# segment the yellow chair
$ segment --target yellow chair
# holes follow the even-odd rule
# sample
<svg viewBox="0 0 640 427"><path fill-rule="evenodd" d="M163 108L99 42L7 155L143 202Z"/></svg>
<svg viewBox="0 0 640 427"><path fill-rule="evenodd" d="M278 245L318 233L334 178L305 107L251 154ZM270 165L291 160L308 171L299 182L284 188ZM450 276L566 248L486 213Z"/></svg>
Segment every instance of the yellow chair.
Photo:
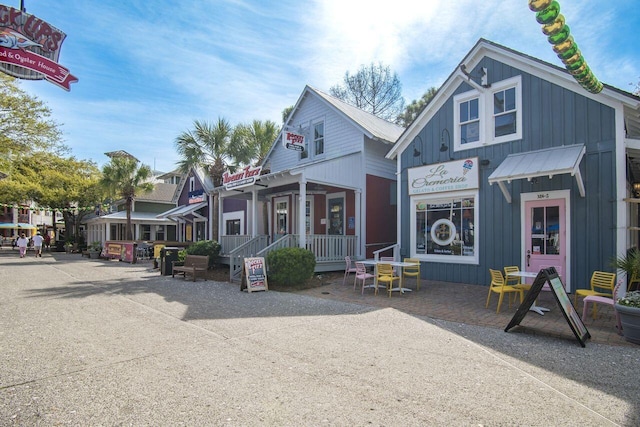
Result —
<svg viewBox="0 0 640 427"><path fill-rule="evenodd" d="M499 293L499 298L496 313L499 313L504 295L517 292L523 295L523 290L515 287L511 285L507 285L503 275L501 271L497 270L489 269L491 277L491 281L488 294L486 303L485 308L489 308L488 307L492 293ZM511 302L509 297L509 308ZM521 296L521 300L524 298Z"/></svg>
<svg viewBox="0 0 640 427"><path fill-rule="evenodd" d="M389 297L391 297L393 286L396 281L400 282L400 277L395 275L392 266L389 264L382 263L377 265L376 285L375 292L376 296L377 294L378 288L381 284L385 284Z"/></svg>
<svg viewBox="0 0 640 427"><path fill-rule="evenodd" d="M524 292L529 291L531 287L531 284L522 283L520 276L510 276L510 273L517 273L520 271L518 266L505 266L504 269L505 278L506 284L522 290L523 291L520 295L521 299L520 303L522 303L524 298Z"/></svg>
<svg viewBox="0 0 640 427"><path fill-rule="evenodd" d="M420 288L420 263L419 259L415 258L405 258L404 261L406 263L412 263L415 265L403 267L402 272L403 282L405 277L414 277L416 280L416 287L418 291Z"/></svg>
<svg viewBox="0 0 640 427"><path fill-rule="evenodd" d="M577 289L574 298L574 304L577 304L578 295L583 297L591 295L598 296L603 296L612 298L615 285L616 274L602 271L594 271L590 281L590 289Z"/></svg>

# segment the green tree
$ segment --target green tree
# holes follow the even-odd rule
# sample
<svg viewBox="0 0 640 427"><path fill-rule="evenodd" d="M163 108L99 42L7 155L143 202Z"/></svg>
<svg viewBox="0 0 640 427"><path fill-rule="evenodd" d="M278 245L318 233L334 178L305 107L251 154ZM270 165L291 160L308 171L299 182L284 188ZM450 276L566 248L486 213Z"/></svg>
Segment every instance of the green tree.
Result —
<svg viewBox="0 0 640 427"><path fill-rule="evenodd" d="M367 66L362 65L355 74L345 73L342 85L336 85L330 88L330 94L365 111L369 112L383 119L391 121L396 119L404 111L404 99L401 94L402 86L396 73L391 71L390 67L380 63L376 64L372 63Z"/></svg>
<svg viewBox="0 0 640 427"><path fill-rule="evenodd" d="M282 112L282 123L286 123L288 118L292 111L293 111L294 107L293 105L286 107Z"/></svg>
<svg viewBox="0 0 640 427"><path fill-rule="evenodd" d="M43 102L21 90L16 79L0 72L0 171L9 176L12 172L12 164L27 161L35 152L46 151L61 154L68 152L68 148L62 144L60 131L57 124L51 118L51 111ZM24 199L13 199L14 203Z"/></svg>
<svg viewBox="0 0 640 427"><path fill-rule="evenodd" d="M433 98L437 92L437 87L431 87L424 93L420 99L411 101L410 105L407 105L403 113L399 115L396 121L399 124L404 127L408 127L415 119L420 113L423 109Z"/></svg>
<svg viewBox="0 0 640 427"><path fill-rule="evenodd" d="M126 213L126 223L125 234L126 240L133 240L133 236L131 224L131 210L133 201L138 194L151 192L155 186L149 180L152 175L151 167L144 165L140 165L136 159L129 157L121 156L123 157L112 157L109 163L103 166L102 171L102 177L99 184L106 190L108 195L120 197L125 201Z"/></svg>
<svg viewBox="0 0 640 427"><path fill-rule="evenodd" d="M226 170L234 171L240 163L248 163L251 156L250 151L243 147L239 147L232 143L232 138L236 141L240 138L240 134L234 136L233 127L223 118L218 118L217 122L213 124L203 121L194 121L194 128L184 132L177 137L174 144L180 159L177 164L182 172L186 173L193 167L203 168L211 177L215 187L222 185L222 177ZM217 213L212 219L213 238L217 239L219 227ZM213 199L213 212L218 212L219 195L214 192Z"/></svg>

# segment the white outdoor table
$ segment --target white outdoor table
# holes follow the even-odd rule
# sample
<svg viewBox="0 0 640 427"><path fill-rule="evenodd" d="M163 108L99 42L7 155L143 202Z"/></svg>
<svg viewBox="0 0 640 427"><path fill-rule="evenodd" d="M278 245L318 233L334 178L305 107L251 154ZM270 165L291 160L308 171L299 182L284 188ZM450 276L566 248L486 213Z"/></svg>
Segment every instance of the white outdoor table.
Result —
<svg viewBox="0 0 640 427"><path fill-rule="evenodd" d="M512 272L507 275L508 276L515 276L525 278L533 278L537 277L538 273L528 272L524 271L520 271L518 272ZM544 312L548 312L551 310L550 309L536 305L536 304L535 300L533 304L529 309L529 311L533 311L541 315L544 315Z"/></svg>
<svg viewBox="0 0 640 427"><path fill-rule="evenodd" d="M367 288L372 286L377 288L377 264L388 264L394 267L401 267L414 266L416 263L412 263L397 261L368 260L358 261L366 265L372 265L375 269L374 273L375 277L374 281L374 285L368 285ZM400 279L398 288L392 288L392 292L397 291L403 293L412 291L412 289L403 287L403 276L401 271L399 277Z"/></svg>

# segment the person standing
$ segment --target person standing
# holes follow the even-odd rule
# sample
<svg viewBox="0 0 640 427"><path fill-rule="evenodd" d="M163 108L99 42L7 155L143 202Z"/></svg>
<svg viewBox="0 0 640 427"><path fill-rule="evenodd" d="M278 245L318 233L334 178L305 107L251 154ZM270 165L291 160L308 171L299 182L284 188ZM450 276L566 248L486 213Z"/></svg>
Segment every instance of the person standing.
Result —
<svg viewBox="0 0 640 427"><path fill-rule="evenodd" d="M28 241L28 240L23 232L17 240L16 245L18 246L20 253L20 258L24 258L27 249Z"/></svg>
<svg viewBox="0 0 640 427"><path fill-rule="evenodd" d="M34 246L35 257L41 257L42 255L42 246L44 239L41 235L39 231L38 231L36 235L32 237L32 241Z"/></svg>
<svg viewBox="0 0 640 427"><path fill-rule="evenodd" d="M51 238L48 232L45 233L44 241L45 249L46 251L50 251L50 248Z"/></svg>

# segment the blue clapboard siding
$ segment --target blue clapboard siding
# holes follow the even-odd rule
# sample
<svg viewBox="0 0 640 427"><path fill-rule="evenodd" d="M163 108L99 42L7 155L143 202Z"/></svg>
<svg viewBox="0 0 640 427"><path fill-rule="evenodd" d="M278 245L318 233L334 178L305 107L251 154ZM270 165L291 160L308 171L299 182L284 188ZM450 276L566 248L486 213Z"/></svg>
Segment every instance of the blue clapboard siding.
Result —
<svg viewBox="0 0 640 427"><path fill-rule="evenodd" d="M479 265L469 265L429 262L424 270L427 279L443 281L482 284L489 284L488 268L501 268L506 265L520 265L522 248L521 233L520 193L571 189L571 258L568 262L573 289L587 287L593 270L611 271L610 262L616 249L615 162L615 115L613 109L585 96L587 92L577 93L485 56L471 73L476 73L481 66L487 68L490 84L518 75L522 76L523 139L496 145L456 152L440 152L442 129L446 128L453 138L453 96L472 89L467 83L462 83L421 130L413 142L421 153L421 157L414 157L413 143L401 154L402 172L400 176L402 212L405 220L401 221L402 254L406 256L410 253L410 225L408 220L411 207L407 189L407 168L448 161L450 156L456 160L476 156L490 161L489 165L480 167L480 190ZM498 186L488 184L488 177L509 154L572 144L586 144L586 153L580 166L586 189L586 198L580 197L575 179L568 174L539 178L536 183L518 179L507 184L513 199L511 204L507 203ZM450 145L453 151L453 139Z"/></svg>

